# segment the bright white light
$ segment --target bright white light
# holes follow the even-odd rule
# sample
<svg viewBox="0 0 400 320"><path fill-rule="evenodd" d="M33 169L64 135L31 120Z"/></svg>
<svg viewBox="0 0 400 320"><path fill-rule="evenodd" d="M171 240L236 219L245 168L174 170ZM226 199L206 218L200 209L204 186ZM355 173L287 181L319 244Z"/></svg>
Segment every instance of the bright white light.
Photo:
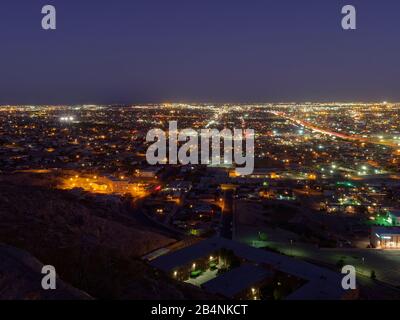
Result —
<svg viewBox="0 0 400 320"><path fill-rule="evenodd" d="M74 117L72 116L63 116L65 117L60 117L60 121L63 122L72 122L74 121Z"/></svg>

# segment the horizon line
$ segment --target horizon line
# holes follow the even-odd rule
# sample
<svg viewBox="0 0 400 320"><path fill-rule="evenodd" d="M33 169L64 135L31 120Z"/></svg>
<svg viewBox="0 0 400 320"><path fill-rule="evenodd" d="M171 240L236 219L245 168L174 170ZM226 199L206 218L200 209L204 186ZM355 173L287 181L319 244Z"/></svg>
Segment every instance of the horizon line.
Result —
<svg viewBox="0 0 400 320"><path fill-rule="evenodd" d="M122 103L118 102L112 103L47 103L20 103L22 104L14 103L6 103L4 104L0 103L0 107L10 107L14 106L25 107L52 107L75 106L138 106L143 105L147 106L162 105L214 105L218 106L223 105L269 105L292 104L379 104L386 105L400 104L400 101L355 101L357 100L351 101L352 100L344 101L316 101L287 101L265 102L142 102Z"/></svg>

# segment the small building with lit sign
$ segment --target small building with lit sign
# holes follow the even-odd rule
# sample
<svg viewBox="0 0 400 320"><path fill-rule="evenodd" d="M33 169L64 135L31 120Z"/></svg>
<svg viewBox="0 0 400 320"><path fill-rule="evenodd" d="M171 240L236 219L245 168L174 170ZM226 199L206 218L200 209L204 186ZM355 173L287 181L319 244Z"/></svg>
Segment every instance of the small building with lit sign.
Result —
<svg viewBox="0 0 400 320"><path fill-rule="evenodd" d="M400 209L391 209L393 210L389 210L387 218L388 223L392 224L394 226L400 226Z"/></svg>
<svg viewBox="0 0 400 320"><path fill-rule="evenodd" d="M376 227L371 229L371 243L372 247L380 249L400 249L400 227Z"/></svg>

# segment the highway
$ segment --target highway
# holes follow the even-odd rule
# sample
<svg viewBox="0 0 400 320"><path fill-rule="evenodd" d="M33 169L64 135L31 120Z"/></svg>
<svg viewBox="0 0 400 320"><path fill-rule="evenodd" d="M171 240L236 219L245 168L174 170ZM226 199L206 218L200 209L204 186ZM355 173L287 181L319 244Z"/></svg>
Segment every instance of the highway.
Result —
<svg viewBox="0 0 400 320"><path fill-rule="evenodd" d="M398 145L392 142L379 139L366 138L356 135L350 135L332 131L314 125L314 124L292 117L291 117L284 113L275 111L270 111L270 113L276 116L287 119L296 124L306 128L314 132L322 133L323 134L336 137L345 140L354 141L356 142L373 144L382 145L394 148L398 148Z"/></svg>

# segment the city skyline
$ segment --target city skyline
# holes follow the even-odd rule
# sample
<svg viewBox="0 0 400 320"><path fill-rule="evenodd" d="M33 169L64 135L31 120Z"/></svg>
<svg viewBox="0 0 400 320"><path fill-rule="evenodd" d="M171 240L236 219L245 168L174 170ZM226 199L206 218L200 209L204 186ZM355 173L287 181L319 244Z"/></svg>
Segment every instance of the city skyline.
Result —
<svg viewBox="0 0 400 320"><path fill-rule="evenodd" d="M400 104L382 103L372 104L349 104L193 105L175 104L142 106L88 106L0 107L0 196L6 201L0 201L0 241L12 247L13 252L22 249L54 267L61 279L81 291L73 293L67 290L49 292L40 290L39 281L31 284L40 299L64 297L104 299L177 299L184 294L189 299L215 299L273 300L359 299L363 300L400 299L396 286L400 285L398 273L400 240ZM227 128L252 128L256 134L250 149L246 144L246 154L253 154L250 172L240 172L243 161L230 161L232 148ZM182 163L187 138L204 137L205 129L212 129L221 147L211 147L213 161L197 163L191 157L203 155L203 142L190 150L190 162ZM157 164L149 160L148 154L153 144L154 128L163 134L157 139L168 143L168 153L157 153ZM22 283L20 289L13 291L4 290L1 297L26 298L28 285ZM350 267L353 271L353 284L343 285L344 273ZM9 266L0 258L0 267L8 271ZM13 279L13 273L6 271L7 279ZM140 284L143 278L148 279L144 288ZM7 256L0 244L0 256ZM82 257L82 250L93 253ZM235 142L235 151L242 153ZM183 127L192 129L183 133Z"/></svg>
<svg viewBox="0 0 400 320"><path fill-rule="evenodd" d="M142 106L146 107L157 106L161 107L170 106L205 106L203 107L212 106L262 106L266 107L268 106L303 105L332 105L332 107L338 106L361 105L396 105L400 104L400 100L396 101L354 101L350 100L346 101L315 100L315 101L283 101L274 101L254 102L250 101L246 102L230 102L228 101L224 102L202 101L154 101L139 103L140 102L122 103L103 103L105 104L95 103L55 104L47 103L33 104L35 103L17 104L0 104L0 107L87 107L96 106L100 107L104 106L111 107L131 107Z"/></svg>

